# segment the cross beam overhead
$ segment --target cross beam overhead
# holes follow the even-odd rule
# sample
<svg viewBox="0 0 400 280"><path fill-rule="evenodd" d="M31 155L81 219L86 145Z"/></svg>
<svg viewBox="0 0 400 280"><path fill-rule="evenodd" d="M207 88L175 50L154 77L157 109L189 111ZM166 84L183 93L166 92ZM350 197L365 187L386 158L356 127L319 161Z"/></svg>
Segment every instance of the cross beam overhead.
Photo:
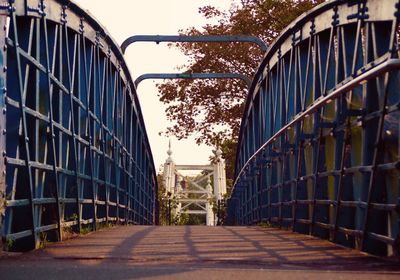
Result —
<svg viewBox="0 0 400 280"><path fill-rule="evenodd" d="M121 48L123 55L129 45L135 42L154 42L158 44L161 42L203 42L207 43L212 42L248 42L257 44L262 52L265 53L267 50L267 46L264 41L259 38L254 36L240 35L211 35L197 36L175 35L136 35L129 37L122 43Z"/></svg>
<svg viewBox="0 0 400 280"><path fill-rule="evenodd" d="M147 73L149 74L144 74L140 76L134 82L136 89L141 81L148 79L240 79L244 81L249 88L251 83L249 78L243 74L235 73Z"/></svg>

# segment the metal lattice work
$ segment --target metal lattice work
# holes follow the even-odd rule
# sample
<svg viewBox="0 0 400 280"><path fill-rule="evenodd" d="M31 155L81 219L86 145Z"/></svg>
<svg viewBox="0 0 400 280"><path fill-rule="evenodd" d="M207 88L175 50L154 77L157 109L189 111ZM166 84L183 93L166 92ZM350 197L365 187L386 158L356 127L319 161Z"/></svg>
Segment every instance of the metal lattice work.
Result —
<svg viewBox="0 0 400 280"><path fill-rule="evenodd" d="M229 219L240 224L270 223L299 232L312 234L341 244L377 254L399 254L400 230L399 163L400 81L399 37L400 2L393 0L360 0L356 1L331 1L321 5L299 18L286 29L269 49L258 71L251 87L242 122L236 166L236 179L233 194L229 202Z"/></svg>
<svg viewBox="0 0 400 280"><path fill-rule="evenodd" d="M181 214L196 215L205 215L205 222L207 226L220 225L220 206L227 191L226 186L226 177L225 160L221 157L222 151L218 148L215 152L215 159L210 165L176 165L172 156L171 143L167 152L168 157L164 165L163 180L165 188L164 199L168 204L167 224L171 224L171 200L173 199L176 205L173 210L175 216L180 216ZM194 177L182 175L181 171L196 171L202 171ZM213 200L217 205L217 216L216 218L213 209ZM213 185L211 185L211 179L213 179Z"/></svg>
<svg viewBox="0 0 400 280"><path fill-rule="evenodd" d="M156 199L157 187L154 164L134 86L120 50L101 25L72 2L57 0L11 0L1 5L1 28L6 27L1 37L2 61L4 70L0 76L0 81L3 94L0 144L5 162L0 164L2 171L0 189L6 195L6 206L2 232L4 243L9 250L24 250L38 247L43 240L62 240L64 233L94 230L111 222L122 223L151 224L156 222Z"/></svg>

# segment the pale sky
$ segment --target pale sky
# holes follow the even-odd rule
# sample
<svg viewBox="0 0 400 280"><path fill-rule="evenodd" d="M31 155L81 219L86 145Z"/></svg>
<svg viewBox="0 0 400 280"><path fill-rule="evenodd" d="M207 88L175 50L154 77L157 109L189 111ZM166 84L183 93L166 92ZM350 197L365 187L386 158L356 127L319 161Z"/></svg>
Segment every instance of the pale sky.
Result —
<svg viewBox="0 0 400 280"><path fill-rule="evenodd" d="M81 7L89 11L108 31L119 45L128 37L134 35L177 35L178 29L185 29L192 26L200 27L208 22L198 12L199 7L210 5L224 9L228 9L235 0L113 0L75 0ZM125 58L134 81L140 74L151 73L177 73L176 66L184 64L187 58L176 49L168 48L166 43L133 43L126 51ZM159 136L158 133L165 130L169 123L166 118L163 104L158 100L156 84L162 80L147 80L140 83L138 90L138 94L155 163L157 171L167 158L168 139L163 136ZM213 148L203 145L199 146L191 139L179 141L175 138L171 138L174 161L178 164L207 164Z"/></svg>

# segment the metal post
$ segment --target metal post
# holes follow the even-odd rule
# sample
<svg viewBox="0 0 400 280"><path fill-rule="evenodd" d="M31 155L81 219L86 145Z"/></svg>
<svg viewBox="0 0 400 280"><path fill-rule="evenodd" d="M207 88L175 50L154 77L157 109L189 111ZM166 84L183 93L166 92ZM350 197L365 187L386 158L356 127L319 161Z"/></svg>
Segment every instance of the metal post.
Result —
<svg viewBox="0 0 400 280"><path fill-rule="evenodd" d="M217 225L221 225L221 221L220 217L221 211L220 213L221 205L221 200L218 200L217 203L218 210L217 215Z"/></svg>
<svg viewBox="0 0 400 280"><path fill-rule="evenodd" d="M3 112L0 116L0 130L3 132L0 137L0 150L2 153L2 158L0 161L0 247L1 245L1 236L5 236L5 232L3 225L6 209L6 167L5 163L7 154L6 153L6 116ZM4 112L6 111L6 103L5 103L7 91L6 84L7 86L7 73L3 70L0 74L0 87L3 93L2 97L5 97L0 99L0 109ZM7 67L7 57L6 48L1 48L0 53L1 61L3 61L3 67ZM5 46L6 35L6 31L4 28L1 32L0 40L0 45ZM7 19L3 14L0 18L0 25L5 26Z"/></svg>
<svg viewBox="0 0 400 280"><path fill-rule="evenodd" d="M171 200L172 199L168 198L168 225L171 225Z"/></svg>

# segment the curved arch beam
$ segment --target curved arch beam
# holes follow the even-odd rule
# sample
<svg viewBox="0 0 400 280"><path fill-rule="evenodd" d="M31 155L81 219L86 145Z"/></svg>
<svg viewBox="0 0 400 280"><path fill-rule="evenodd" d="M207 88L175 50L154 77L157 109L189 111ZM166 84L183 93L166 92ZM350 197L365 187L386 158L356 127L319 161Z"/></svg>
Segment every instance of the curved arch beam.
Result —
<svg viewBox="0 0 400 280"><path fill-rule="evenodd" d="M149 74L144 74L140 76L135 80L134 84L137 89L140 82L147 79L239 79L243 80L248 88L250 87L251 83L250 79L246 76L241 74L235 73L147 73Z"/></svg>
<svg viewBox="0 0 400 280"><path fill-rule="evenodd" d="M131 44L135 42L154 42L158 44L161 42L203 42L207 43L212 42L248 42L257 44L262 52L265 53L267 50L267 46L264 41L259 38L254 36L240 35L211 35L197 36L175 35L136 35L129 37L122 43L121 48L123 55L125 52L127 47Z"/></svg>

